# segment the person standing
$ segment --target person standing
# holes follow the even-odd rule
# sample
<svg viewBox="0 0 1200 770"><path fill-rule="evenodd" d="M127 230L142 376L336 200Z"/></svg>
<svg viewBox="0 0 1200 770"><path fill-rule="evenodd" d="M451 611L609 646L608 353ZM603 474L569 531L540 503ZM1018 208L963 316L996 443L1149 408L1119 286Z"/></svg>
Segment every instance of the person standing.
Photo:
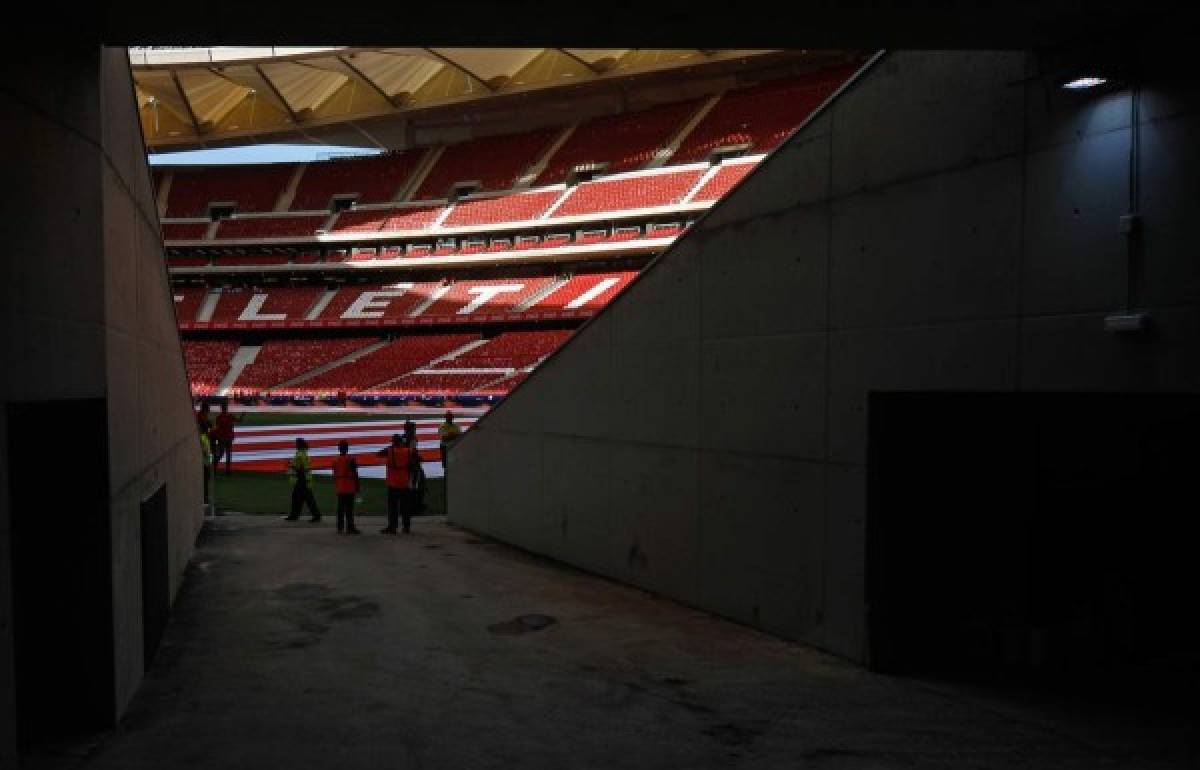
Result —
<svg viewBox="0 0 1200 770"><path fill-rule="evenodd" d="M397 525L402 522L403 533L410 533L411 505L412 492L411 488L412 476L410 469L415 449L406 445L403 434L393 434L391 446L378 451L375 455L385 457L387 497L387 526L379 531L383 534L397 534Z"/></svg>
<svg viewBox="0 0 1200 770"><path fill-rule="evenodd" d="M337 498L337 532L342 534L344 526L347 534L361 534L355 527L353 513L355 498L360 486L356 460L348 455L349 444L345 439L338 442L339 455L333 460L332 468Z"/></svg>
<svg viewBox="0 0 1200 770"><path fill-rule="evenodd" d="M197 423L206 435L210 434L212 430L212 423L210 419L210 405L206 400L202 400L200 407L196 414Z"/></svg>
<svg viewBox="0 0 1200 770"><path fill-rule="evenodd" d="M445 422L439 426L438 431L441 459L444 474L446 467L447 449L460 436L462 432L459 426L454 423L454 416L452 411L445 412Z"/></svg>
<svg viewBox="0 0 1200 770"><path fill-rule="evenodd" d="M426 476L420 459L419 446L417 438L417 427L415 422L410 419L405 422L404 429L406 442L416 455L416 461L412 463L410 470L413 476L410 486L413 490L412 509L414 514L420 514L425 508L424 500L426 489Z"/></svg>
<svg viewBox="0 0 1200 770"><path fill-rule="evenodd" d="M232 447L235 436L234 423L243 421L244 417L236 417L229 412L228 402L222 402L221 407L221 412L216 418L213 433L215 441L215 448L214 473L219 467L223 455L226 461L226 476L231 475Z"/></svg>
<svg viewBox="0 0 1200 770"><path fill-rule="evenodd" d="M293 521L298 520L302 505L306 503L311 515L310 523L319 523L321 516L312 489L312 475L311 462L307 451L308 447L306 440L299 436L296 440L296 452L289 465L289 476L292 482L291 511L285 520Z"/></svg>
<svg viewBox="0 0 1200 770"><path fill-rule="evenodd" d="M198 427L201 450L202 454L203 474L203 501L205 505L211 504L211 495L210 491L213 468L213 457L211 444L205 424L198 421Z"/></svg>

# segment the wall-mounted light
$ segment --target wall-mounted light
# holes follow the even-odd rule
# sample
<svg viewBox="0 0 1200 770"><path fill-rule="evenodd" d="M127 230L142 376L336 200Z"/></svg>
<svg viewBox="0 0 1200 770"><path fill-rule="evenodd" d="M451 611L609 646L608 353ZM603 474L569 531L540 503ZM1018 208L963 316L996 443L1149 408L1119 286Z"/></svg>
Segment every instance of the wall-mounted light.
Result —
<svg viewBox="0 0 1200 770"><path fill-rule="evenodd" d="M1107 83L1107 78L1096 76L1079 76L1066 81L1062 84L1062 88L1069 90L1084 90L1098 87Z"/></svg>

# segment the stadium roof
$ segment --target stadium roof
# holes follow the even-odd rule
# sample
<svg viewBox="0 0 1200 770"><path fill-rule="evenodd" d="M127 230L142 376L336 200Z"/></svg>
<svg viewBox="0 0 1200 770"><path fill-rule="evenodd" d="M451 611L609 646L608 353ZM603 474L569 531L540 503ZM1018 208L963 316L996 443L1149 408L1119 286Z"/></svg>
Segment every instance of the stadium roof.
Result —
<svg viewBox="0 0 1200 770"><path fill-rule="evenodd" d="M131 48L130 57L146 143L152 149L252 141L261 135L304 134L306 128L470 103L504 95L529 93L712 65L770 58L783 52L767 50L479 48L224 47L220 48Z"/></svg>

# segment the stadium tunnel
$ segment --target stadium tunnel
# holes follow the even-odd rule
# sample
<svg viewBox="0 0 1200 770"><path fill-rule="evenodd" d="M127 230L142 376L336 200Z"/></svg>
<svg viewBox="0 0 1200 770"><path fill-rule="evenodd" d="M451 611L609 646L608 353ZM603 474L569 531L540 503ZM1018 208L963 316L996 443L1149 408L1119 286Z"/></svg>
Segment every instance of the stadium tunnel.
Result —
<svg viewBox="0 0 1200 770"><path fill-rule="evenodd" d="M1100 26L1105 35L1153 11L1112 2L1075 28L1074 4L996 8L999 52L881 52L778 151L465 437L451 454L450 520L474 531L881 670L959 676L1056 676L1149 665L1169 676L1194 664L1195 645L1182 588L1194 580L1176 500L1186 495L1200 405L1200 276L1191 224L1198 210L1195 86L1182 81L1175 57L1151 44L1164 16L1120 51L1078 42ZM10 255L4 262L5 371L0 434L0 765L16 767L18 742L115 726L144 678L202 522L194 427L126 50L63 46L20 62L21 76L5 78L10 176ZM981 33L966 6L954 6L938 25L882 12L867 25L855 7L815 33L871 49L869 39L978 42ZM184 16L136 17L126 5L96 27L109 43L187 30ZM268 24L250 12L241 32L219 12L203 20L225 42ZM369 8L342 29L349 43L379 34ZM538 26L516 13L496 28L511 40ZM1108 82L1081 91L1063 86L1096 71ZM337 20L321 14L322 34L337 38ZM53 536L33 514L54 511Z"/></svg>

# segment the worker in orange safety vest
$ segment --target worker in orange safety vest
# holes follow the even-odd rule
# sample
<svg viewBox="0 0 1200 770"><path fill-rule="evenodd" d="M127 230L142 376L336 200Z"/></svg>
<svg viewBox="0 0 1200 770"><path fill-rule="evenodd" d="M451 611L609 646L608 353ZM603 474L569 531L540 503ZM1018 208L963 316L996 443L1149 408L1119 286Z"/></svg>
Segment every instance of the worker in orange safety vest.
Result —
<svg viewBox="0 0 1200 770"><path fill-rule="evenodd" d="M339 455L333 460L332 469L337 499L337 532L356 535L361 533L354 526L354 502L360 486L356 460L348 454L349 446L347 440L341 440L338 444Z"/></svg>
<svg viewBox="0 0 1200 770"><path fill-rule="evenodd" d="M410 446L402 434L393 434L391 446L379 450L376 455L386 458L387 515L388 515L387 527L379 531L384 534L397 534L397 524L402 522L402 532L410 534L410 520L413 509L414 491L411 486L414 480L413 468L420 463L415 447Z"/></svg>

